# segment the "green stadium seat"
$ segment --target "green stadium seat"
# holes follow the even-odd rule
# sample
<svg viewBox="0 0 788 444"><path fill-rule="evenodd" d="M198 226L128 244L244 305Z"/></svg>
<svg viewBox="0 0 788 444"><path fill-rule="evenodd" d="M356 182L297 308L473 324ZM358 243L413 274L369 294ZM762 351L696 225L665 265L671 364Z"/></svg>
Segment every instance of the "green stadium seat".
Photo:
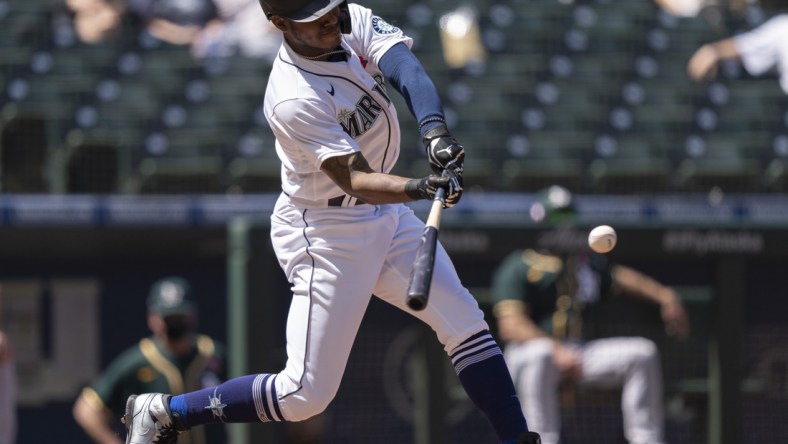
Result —
<svg viewBox="0 0 788 444"><path fill-rule="evenodd" d="M500 171L501 176L500 181L502 190L517 192L534 192L549 186L557 184L564 186L573 191L587 189L586 180L584 176L584 167L581 161L573 159L567 159L557 156L550 158L536 158L510 159L502 163Z"/></svg>
<svg viewBox="0 0 788 444"><path fill-rule="evenodd" d="M649 135L664 136L670 134L682 134L687 128L691 126L694 120L694 109L689 106L685 106L665 104L660 104L648 105L635 106L632 110L634 121L635 129Z"/></svg>
<svg viewBox="0 0 788 444"><path fill-rule="evenodd" d="M512 152L510 157L501 161L500 172L500 183L505 190L514 191L532 191L554 184L561 184L572 190L580 190L587 187L587 181L585 163L593 147L594 136L591 132L575 131L530 131L521 143L525 143L524 148L513 145L506 147Z"/></svg>
<svg viewBox="0 0 788 444"><path fill-rule="evenodd" d="M756 192L761 189L762 169L756 152L748 151L743 141L747 138L746 134L741 137L732 137L728 134L722 133L716 133L705 136L705 153L695 157L685 157L678 166L675 174L676 184L682 191L699 192L707 192L717 186L725 192Z"/></svg>
<svg viewBox="0 0 788 444"><path fill-rule="evenodd" d="M198 157L164 158L151 158L145 159L140 163L138 173L140 178L138 192L142 194L201 194L224 193L228 189L224 175L224 168L220 157L199 156Z"/></svg>
<svg viewBox="0 0 788 444"><path fill-rule="evenodd" d="M628 133L614 138L616 145L615 152L607 156L599 156L589 164L588 171L592 181L593 191L599 193L627 194L640 193L658 193L671 191L671 175L672 167L670 162L651 141L638 134Z"/></svg>
<svg viewBox="0 0 788 444"><path fill-rule="evenodd" d="M0 190L5 193L39 193L49 191L45 171L49 150L48 129L46 119L39 115L13 114L7 106L2 114L9 117L0 121L0 180Z"/></svg>
<svg viewBox="0 0 788 444"><path fill-rule="evenodd" d="M113 194L119 191L119 154L117 145L111 141L93 140L85 140L69 147L65 162L66 192L78 194Z"/></svg>
<svg viewBox="0 0 788 444"><path fill-rule="evenodd" d="M281 191L281 165L278 159L263 158L257 159L235 158L227 167L231 183L231 189L236 192L247 193L264 193L277 192Z"/></svg>
<svg viewBox="0 0 788 444"><path fill-rule="evenodd" d="M163 105L163 99L154 88L147 83L138 79L132 79L121 77L118 81L118 95L116 99L105 101L97 101L95 105L99 113L102 124L113 130L120 130L131 127L143 128L158 118Z"/></svg>
<svg viewBox="0 0 788 444"><path fill-rule="evenodd" d="M147 84L160 94L164 96L181 91L185 81L200 71L199 65L186 48L176 47L172 48L143 51L139 53L142 58L140 70L133 75L134 78Z"/></svg>
<svg viewBox="0 0 788 444"><path fill-rule="evenodd" d="M173 158L184 158L204 156L210 157L225 153L232 149L240 133L240 128L214 127L205 127L187 126L189 127L171 128L166 129L162 132L167 138L168 147L166 151L166 156Z"/></svg>

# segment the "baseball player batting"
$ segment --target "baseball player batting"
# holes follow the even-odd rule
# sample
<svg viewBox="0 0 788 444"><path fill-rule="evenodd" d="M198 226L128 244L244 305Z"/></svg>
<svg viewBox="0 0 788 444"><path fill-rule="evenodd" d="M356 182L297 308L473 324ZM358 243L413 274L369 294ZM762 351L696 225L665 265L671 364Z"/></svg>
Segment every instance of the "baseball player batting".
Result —
<svg viewBox="0 0 788 444"><path fill-rule="evenodd" d="M464 150L448 131L437 90L410 49L412 40L369 9L341 0L260 0L264 12L273 25L283 33L283 44L271 70L265 96L264 111L276 138L276 151L281 161L282 191L271 216L271 240L280 264L292 286L293 295L286 327L287 363L278 374L253 374L233 379L215 387L175 396L155 392L129 396L126 412L127 443L174 442L179 432L199 424L304 420L325 410L337 392L353 342L372 294L423 321L435 331L469 397L486 416L502 443L539 444L539 435L529 431L504 359L474 298L461 283L446 250L437 245L429 305L423 311L409 311L404 298L424 224L404 202L434 198L439 188L444 190L447 209L461 200ZM399 91L417 121L433 174L418 179L390 175L400 153L400 133L397 112L389 94Z"/></svg>

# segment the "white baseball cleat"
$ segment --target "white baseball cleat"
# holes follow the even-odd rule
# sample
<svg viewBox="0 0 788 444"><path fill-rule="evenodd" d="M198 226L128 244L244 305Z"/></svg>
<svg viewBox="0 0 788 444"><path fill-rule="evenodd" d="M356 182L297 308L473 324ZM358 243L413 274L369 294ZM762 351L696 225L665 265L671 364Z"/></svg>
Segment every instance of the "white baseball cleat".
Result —
<svg viewBox="0 0 788 444"><path fill-rule="evenodd" d="M126 444L169 444L177 442L177 436L184 429L178 426L181 422L174 418L169 408L169 398L172 396L159 393L149 393L147 394L133 395L128 398L123 419L127 432Z"/></svg>

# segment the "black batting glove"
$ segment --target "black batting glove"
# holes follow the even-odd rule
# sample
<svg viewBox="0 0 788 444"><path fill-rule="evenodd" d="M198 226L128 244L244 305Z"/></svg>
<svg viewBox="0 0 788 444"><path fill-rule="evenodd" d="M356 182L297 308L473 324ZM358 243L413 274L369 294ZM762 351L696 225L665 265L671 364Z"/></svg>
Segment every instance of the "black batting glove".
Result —
<svg viewBox="0 0 788 444"><path fill-rule="evenodd" d="M424 135L422 140L432 169L435 173L440 173L444 170L450 170L456 173L462 173L464 160L464 150L463 146L459 144L455 138L451 136L445 124L441 124L436 127L431 129Z"/></svg>
<svg viewBox="0 0 788 444"><path fill-rule="evenodd" d="M439 175L433 174L420 179L412 179L405 183L405 193L414 200L432 200L434 199L438 189L443 188L446 190L444 202L444 208L451 208L460 201L463 190L463 184L462 177L458 174L447 170L443 175Z"/></svg>

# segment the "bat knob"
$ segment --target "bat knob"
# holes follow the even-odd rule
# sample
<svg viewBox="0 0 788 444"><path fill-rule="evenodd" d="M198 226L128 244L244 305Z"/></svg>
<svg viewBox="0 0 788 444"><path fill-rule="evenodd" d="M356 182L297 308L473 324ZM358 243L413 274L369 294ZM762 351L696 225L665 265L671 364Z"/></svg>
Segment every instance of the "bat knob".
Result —
<svg viewBox="0 0 788 444"><path fill-rule="evenodd" d="M426 306L426 302L424 298L408 298L407 303L408 307L415 311L419 311L423 310Z"/></svg>

